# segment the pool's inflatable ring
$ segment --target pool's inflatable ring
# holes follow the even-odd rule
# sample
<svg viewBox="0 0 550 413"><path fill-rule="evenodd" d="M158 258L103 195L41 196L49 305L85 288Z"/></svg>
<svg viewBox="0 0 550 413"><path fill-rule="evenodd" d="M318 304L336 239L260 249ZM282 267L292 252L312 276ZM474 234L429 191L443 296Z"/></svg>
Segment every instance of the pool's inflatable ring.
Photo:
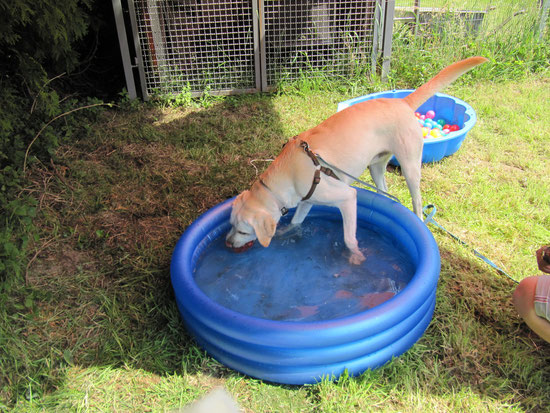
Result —
<svg viewBox="0 0 550 413"><path fill-rule="evenodd" d="M416 270L408 285L397 295L384 303L373 308L347 317L325 321L305 322L275 321L248 316L228 309L211 300L194 282L194 269L200 254L213 239L221 235L219 228L226 228L231 209L231 200L219 204L198 218L186 231L176 246L171 263L171 277L178 307L187 327L206 351L223 364L248 375L269 381L288 384L315 383L325 377L336 380L346 369L350 375L357 375L368 369L379 367L407 350L421 337L431 320L435 305L436 288L440 269L440 258L437 244L427 227L407 208L381 195L358 188L358 221L364 221L378 228L390 237L408 255ZM316 206L311 210L325 209L339 215L338 209Z"/></svg>

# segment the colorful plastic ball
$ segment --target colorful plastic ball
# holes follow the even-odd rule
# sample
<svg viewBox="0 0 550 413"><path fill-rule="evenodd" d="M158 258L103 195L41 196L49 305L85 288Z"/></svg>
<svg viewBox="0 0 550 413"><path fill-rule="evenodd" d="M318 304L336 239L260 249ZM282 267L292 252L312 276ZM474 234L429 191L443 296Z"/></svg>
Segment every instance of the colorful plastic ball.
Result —
<svg viewBox="0 0 550 413"><path fill-rule="evenodd" d="M420 117L418 117L422 120L425 120L426 119L425 115L420 115Z"/></svg>
<svg viewBox="0 0 550 413"><path fill-rule="evenodd" d="M461 128L458 125L454 124L452 125L451 125L449 129L450 129L451 132L459 130Z"/></svg>
<svg viewBox="0 0 550 413"><path fill-rule="evenodd" d="M448 124L444 124L443 127L443 129L450 129L450 125Z"/></svg>
<svg viewBox="0 0 550 413"><path fill-rule="evenodd" d="M418 118L420 118L421 114L419 112L415 112L414 115Z"/></svg>
<svg viewBox="0 0 550 413"><path fill-rule="evenodd" d="M441 130L443 130L443 126L437 123L433 125L435 126L433 127L437 128Z"/></svg>
<svg viewBox="0 0 550 413"><path fill-rule="evenodd" d="M450 131L450 130L446 128L442 131L445 135L451 132Z"/></svg>
<svg viewBox="0 0 550 413"><path fill-rule="evenodd" d="M444 119L440 119L436 121L439 125L444 126L446 123Z"/></svg>
<svg viewBox="0 0 550 413"><path fill-rule="evenodd" d="M427 111L425 116L427 117L425 118L433 119L435 116L435 112L433 110L429 110L430 111Z"/></svg>
<svg viewBox="0 0 550 413"><path fill-rule="evenodd" d="M438 138L442 136L442 132L437 128L435 128L430 131L430 136L434 138Z"/></svg>
<svg viewBox="0 0 550 413"><path fill-rule="evenodd" d="M422 135L423 137L427 137L429 134L430 130L428 128L424 127L422 127Z"/></svg>

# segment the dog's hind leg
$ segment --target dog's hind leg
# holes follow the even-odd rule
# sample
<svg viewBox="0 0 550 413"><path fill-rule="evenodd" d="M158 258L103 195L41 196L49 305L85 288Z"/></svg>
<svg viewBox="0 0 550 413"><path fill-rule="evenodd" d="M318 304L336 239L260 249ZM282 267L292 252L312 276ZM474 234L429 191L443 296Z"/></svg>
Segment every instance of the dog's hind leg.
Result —
<svg viewBox="0 0 550 413"><path fill-rule="evenodd" d="M373 161L369 166L369 170L372 178L377 188L385 192L388 192L385 176L386 167L392 155L391 153L382 155Z"/></svg>
<svg viewBox="0 0 550 413"><path fill-rule="evenodd" d="M422 213L422 204L420 187L421 173L421 160L415 162L410 162L401 164L401 169L405 178L412 199L413 211L421 220L423 220Z"/></svg>
<svg viewBox="0 0 550 413"><path fill-rule="evenodd" d="M422 203L420 187L422 160L423 145L424 141L419 127L417 122L412 115L402 124L402 135L396 140L402 143L394 149L395 155L400 164L402 174L405 178L412 200L413 212L418 216L420 220L423 220L422 211Z"/></svg>

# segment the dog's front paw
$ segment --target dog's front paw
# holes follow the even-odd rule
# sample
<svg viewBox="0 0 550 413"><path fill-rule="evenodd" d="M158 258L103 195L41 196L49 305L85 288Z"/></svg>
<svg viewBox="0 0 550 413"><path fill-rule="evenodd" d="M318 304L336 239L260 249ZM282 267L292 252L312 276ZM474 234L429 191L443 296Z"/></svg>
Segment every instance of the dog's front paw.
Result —
<svg viewBox="0 0 550 413"><path fill-rule="evenodd" d="M302 237L302 226L299 224L289 224L289 225L282 227L278 228L276 234L277 237L283 239L287 239L297 237Z"/></svg>
<svg viewBox="0 0 550 413"><path fill-rule="evenodd" d="M367 259L365 257L361 251L355 251L357 252L352 252L350 257L349 259L349 263L353 265L359 265Z"/></svg>

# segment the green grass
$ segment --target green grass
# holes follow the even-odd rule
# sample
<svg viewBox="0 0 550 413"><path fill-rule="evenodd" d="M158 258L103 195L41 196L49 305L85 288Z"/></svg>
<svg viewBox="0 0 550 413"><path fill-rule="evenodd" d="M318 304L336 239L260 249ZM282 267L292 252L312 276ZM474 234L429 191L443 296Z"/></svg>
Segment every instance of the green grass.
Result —
<svg viewBox="0 0 550 413"><path fill-rule="evenodd" d="M93 126L93 137L61 146L51 165L33 164L24 193L37 199L39 239L31 245L25 281L3 289L0 298L0 409L15 411L169 411L195 400L216 386L225 386L247 412L452 411L544 411L550 403L550 346L534 336L516 315L510 300L514 285L446 235L433 229L443 260L434 318L424 337L405 354L379 369L354 378L308 386L285 386L267 383L240 375L212 359L197 347L183 326L176 307L169 279L170 254L179 236L201 212L247 188L256 176L250 161L274 157L286 139L314 125L334 113L337 102L368 91L369 86L349 85L318 90L298 89L272 95L255 95L216 99L205 107L176 108L142 105L132 110L108 110ZM547 177L550 154L547 129L550 116L550 82L548 76L539 74L512 81L459 83L446 91L469 102L480 118L459 151L441 162L423 166L423 202L438 205L437 221L519 279L537 273L534 250L550 240L550 181ZM410 207L410 197L398 169L388 170L389 190ZM257 161L256 166L262 171L267 163Z"/></svg>
<svg viewBox="0 0 550 413"><path fill-rule="evenodd" d="M548 46L550 39L550 30L548 26L539 40L540 10L535 2L513 2L506 0L491 1L483 0L447 0L441 1L421 0L419 4L423 7L434 7L444 10L468 10L487 11L476 33L468 29L467 23L450 13L435 19L437 23L422 26L415 36L413 27L406 23L399 21L394 25L394 30L390 78L398 87L409 84L418 85L424 83L432 74L433 66L445 66L449 60L457 60L474 55L481 55L490 59L492 65L486 65L478 69L479 76L492 81L519 78L530 72L546 71L550 57L550 50ZM403 0L395 2L397 7L412 7L415 2ZM459 82L468 82L471 75L467 73Z"/></svg>

